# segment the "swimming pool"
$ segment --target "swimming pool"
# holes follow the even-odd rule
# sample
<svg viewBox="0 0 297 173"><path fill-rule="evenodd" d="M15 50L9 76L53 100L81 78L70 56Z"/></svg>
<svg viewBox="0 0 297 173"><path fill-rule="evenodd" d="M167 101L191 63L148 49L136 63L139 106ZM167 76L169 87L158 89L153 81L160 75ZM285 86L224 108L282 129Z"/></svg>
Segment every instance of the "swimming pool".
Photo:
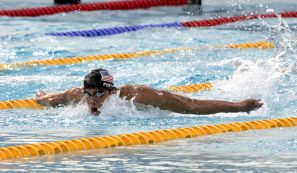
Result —
<svg viewBox="0 0 297 173"><path fill-rule="evenodd" d="M107 68L114 75L116 86L128 83L144 84L157 88L164 88L174 85L183 85L211 81L214 86L212 90L199 93L187 94L192 97L204 99L220 99L234 101L252 97L264 99L265 107L251 113L221 114L202 116L176 114L152 108L142 111L114 97L103 106L102 114L98 117L89 116L85 105L71 106L45 110L16 109L0 111L1 146L6 146L101 135L119 134L140 131L232 122L295 116L297 112L295 108L297 104L296 93L296 71L287 69L295 63L296 55L294 43L288 41L296 39L296 19L276 19L254 20L229 24L211 28L189 28L183 29L165 28L148 29L111 36L90 38L78 37L59 37L45 36L47 32L67 31L144 24L153 24L204 19L214 17L240 15L252 12L263 13L272 9L277 12L295 10L296 3L255 5L245 4L240 7L235 3L227 6L219 5L205 5L203 15L186 15L180 7L163 7L144 10L122 11L105 11L62 13L51 16L43 16L35 18L22 18L0 17L1 32L0 63L9 63L63 57L132 52L147 50L158 50L181 47L198 47L208 45L224 45L230 43L252 42L262 40L270 40L280 45L275 49L202 49L195 51L182 51L178 53L144 57L122 61L118 60L87 62L73 65L24 68L0 72L0 100L32 98L39 89L49 92L57 92L76 86L81 86L84 75L94 68L101 67ZM171 141L153 145L133 146L64 154L0 162L1 171L22 171L29 170L35 172L47 171L64 172L110 171L115 172L172 172L215 171L290 171L297 167L296 160L297 149L295 128L282 128L259 131L250 131ZM51 1L40 2L36 0L28 2L19 1L7 2L0 0L1 8L11 8L50 5Z"/></svg>

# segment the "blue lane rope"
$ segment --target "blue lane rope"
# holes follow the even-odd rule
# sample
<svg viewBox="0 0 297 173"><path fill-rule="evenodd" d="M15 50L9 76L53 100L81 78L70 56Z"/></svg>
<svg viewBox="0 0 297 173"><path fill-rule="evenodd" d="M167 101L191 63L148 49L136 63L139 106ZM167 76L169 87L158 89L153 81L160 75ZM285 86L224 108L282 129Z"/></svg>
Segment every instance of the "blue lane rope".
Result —
<svg viewBox="0 0 297 173"><path fill-rule="evenodd" d="M230 23L242 21L255 19L262 18L275 18L279 16L279 15L284 18L290 18L297 17L297 11L290 11L292 12L287 12L279 13L278 15L274 13L258 14L246 16L241 16L227 17L210 19L189 21L176 23L158 24L144 25L140 25L121 27L115 27L102 29L98 29L82 31L57 32L53 32L45 34L47 35L60 36L76 36L89 37L104 36L118 34L126 32L129 32L141 30L147 28L165 28L172 27L176 28L189 27L207 27L220 25Z"/></svg>
<svg viewBox="0 0 297 173"><path fill-rule="evenodd" d="M81 31L77 31L61 32L56 32L46 33L46 35L57 36L63 36L78 37L76 36L85 37L95 37L102 36L113 35L122 33L127 32L131 32L145 29L146 28L177 28L182 27L181 23L167 23L163 24L157 24L139 25L132 26L118 27L114 27L102 29L85 30Z"/></svg>

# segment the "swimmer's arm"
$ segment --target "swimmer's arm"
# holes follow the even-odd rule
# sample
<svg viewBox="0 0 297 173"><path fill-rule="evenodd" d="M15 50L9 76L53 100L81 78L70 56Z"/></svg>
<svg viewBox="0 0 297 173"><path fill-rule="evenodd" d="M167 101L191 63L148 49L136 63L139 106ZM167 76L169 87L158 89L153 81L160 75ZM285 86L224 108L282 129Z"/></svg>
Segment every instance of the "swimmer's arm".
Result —
<svg viewBox="0 0 297 173"><path fill-rule="evenodd" d="M163 90L158 90L144 86L139 86L127 85L123 87L122 86L120 96L124 97L128 100L134 98L134 102L152 106L157 107L163 110L168 110L179 113L192 114L213 114L223 112L248 112L257 109L263 105L260 102L260 100L251 99L245 100L241 102L231 102L216 100L201 100L193 99Z"/></svg>
<svg viewBox="0 0 297 173"><path fill-rule="evenodd" d="M37 102L44 106L48 106L53 107L61 105L66 105L72 103L78 103L81 99L83 96L83 89L81 88L72 88L60 93L45 94L44 92L38 92L36 96L36 98Z"/></svg>
<svg viewBox="0 0 297 173"><path fill-rule="evenodd" d="M225 113L245 112L247 112L248 113L253 110L260 108L263 104L260 99L249 99L239 102L232 102L217 100L203 100L191 99L190 104L189 103L190 108L188 112L186 113L197 114L206 114Z"/></svg>

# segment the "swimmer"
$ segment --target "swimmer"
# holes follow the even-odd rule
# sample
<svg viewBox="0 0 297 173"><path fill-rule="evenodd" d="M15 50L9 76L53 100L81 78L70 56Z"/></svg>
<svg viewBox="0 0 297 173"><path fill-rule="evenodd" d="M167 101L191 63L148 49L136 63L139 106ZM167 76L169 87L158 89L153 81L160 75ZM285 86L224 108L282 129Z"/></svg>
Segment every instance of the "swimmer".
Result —
<svg viewBox="0 0 297 173"><path fill-rule="evenodd" d="M52 107L71 104L75 104L83 100L87 102L90 113L94 115L100 115L100 109L107 98L112 95L118 93L119 97L137 104L148 105L164 110L185 114L196 114L200 115L205 114L225 113L246 112L248 113L261 107L263 104L260 99L249 99L238 102L231 102L216 100L201 100L189 98L169 91L154 89L144 85L125 85L118 87L114 86L112 75L107 70L100 68L93 70L85 76L83 83L83 87L78 87L67 90L61 93L46 94L45 92L41 91L37 92L36 97L38 102L42 105Z"/></svg>

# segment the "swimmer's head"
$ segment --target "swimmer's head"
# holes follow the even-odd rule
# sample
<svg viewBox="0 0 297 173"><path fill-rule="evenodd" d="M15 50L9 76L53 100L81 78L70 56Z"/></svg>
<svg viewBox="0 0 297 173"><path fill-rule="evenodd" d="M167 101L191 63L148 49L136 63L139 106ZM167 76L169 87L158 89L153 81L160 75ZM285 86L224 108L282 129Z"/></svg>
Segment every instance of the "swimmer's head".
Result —
<svg viewBox="0 0 297 173"><path fill-rule="evenodd" d="M108 90L112 90L117 89L114 87L113 78L112 76L107 70L100 68L93 70L88 74L85 76L84 81L84 85L83 83L84 90L87 89L96 89L100 88Z"/></svg>
<svg viewBox="0 0 297 173"><path fill-rule="evenodd" d="M113 85L113 78L111 74L106 70L101 68L98 69L92 70L90 73L85 76L83 89L85 94L90 113L94 115L99 115L100 113L99 107L100 108L101 108L105 100L118 89Z"/></svg>

